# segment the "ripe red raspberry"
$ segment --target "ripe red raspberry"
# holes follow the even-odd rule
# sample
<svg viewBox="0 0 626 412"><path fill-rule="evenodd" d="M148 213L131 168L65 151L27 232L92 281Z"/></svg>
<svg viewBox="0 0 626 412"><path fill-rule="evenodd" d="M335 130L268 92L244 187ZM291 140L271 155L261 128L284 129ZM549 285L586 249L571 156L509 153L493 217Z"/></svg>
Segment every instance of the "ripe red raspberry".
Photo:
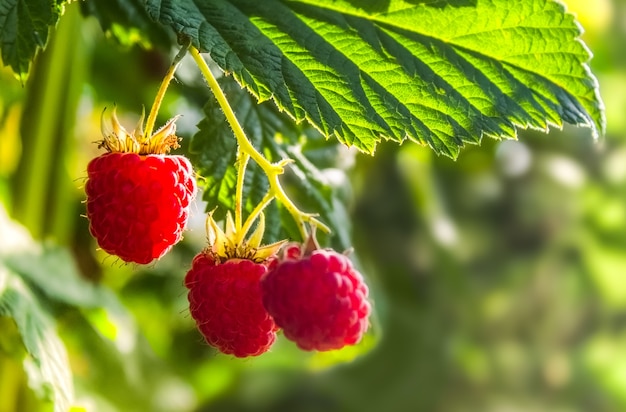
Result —
<svg viewBox="0 0 626 412"><path fill-rule="evenodd" d="M108 253L119 256L124 261L145 264L161 257L176 243L180 240L188 218L190 203L194 196L196 188L191 165L185 157L160 154L141 155L134 153L106 153L92 160L87 167L88 179L85 190L87 195L87 216L90 222L90 232L97 240L100 247Z"/></svg>
<svg viewBox="0 0 626 412"><path fill-rule="evenodd" d="M285 336L296 343L302 350L315 350L324 351L337 349L358 343L367 329L370 305L367 299L368 289L361 274L352 265L346 256L331 250L316 249L301 258L292 248L286 248L287 256L270 270L261 280L262 299L265 307L278 326L283 329Z"/></svg>
<svg viewBox="0 0 626 412"><path fill-rule="evenodd" d="M189 214L189 205L196 193L196 185L190 162L183 156L166 155L170 150L178 147L178 138L175 134L175 117L151 136L145 136L142 127L143 117L135 131L129 133L119 123L114 110L110 126L102 120L104 139L98 143L109 152L92 160L87 167L88 179L85 187L87 198L87 216L90 222L90 231L102 249L111 254L116 255L125 261L145 264L161 257L176 243L180 240Z"/></svg>
<svg viewBox="0 0 626 412"><path fill-rule="evenodd" d="M262 305L259 279L268 271L265 265L246 259L229 259L222 263L217 263L210 251L203 251L194 258L192 265L185 278L185 284L189 291L188 297L191 313L207 343L224 353L240 357L257 356L267 351L275 341L277 327Z"/></svg>

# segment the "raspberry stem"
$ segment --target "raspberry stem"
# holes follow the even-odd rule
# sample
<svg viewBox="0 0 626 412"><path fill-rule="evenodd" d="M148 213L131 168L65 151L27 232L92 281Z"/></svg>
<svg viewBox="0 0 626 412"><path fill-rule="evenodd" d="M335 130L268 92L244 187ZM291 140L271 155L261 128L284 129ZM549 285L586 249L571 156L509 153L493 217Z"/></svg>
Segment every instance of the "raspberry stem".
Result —
<svg viewBox="0 0 626 412"><path fill-rule="evenodd" d="M174 59L163 79L152 106L146 123L145 130L142 136L140 136L142 143L151 137L159 110L167 90L181 61L185 55L191 43L187 42L183 46Z"/></svg>
<svg viewBox="0 0 626 412"><path fill-rule="evenodd" d="M244 181L245 176L245 172L250 156L246 153L239 149L238 148L237 159L237 164L238 168L235 198L235 226L238 233L241 233L242 240L246 233L241 231L242 227L243 191Z"/></svg>
<svg viewBox="0 0 626 412"><path fill-rule="evenodd" d="M281 202L297 223L303 239L308 238L307 223L329 233L329 227L317 220L314 214L301 212L286 194L279 180L279 176L284 173L284 167L293 160L284 159L277 163L271 163L252 145L235 115L233 110L206 62L199 52L195 47L190 47L190 53L203 75L233 130L240 152L252 158L266 174L268 178L270 189L262 201L253 211L244 224L245 228L249 229L255 219L274 197ZM244 162L240 162L237 186L236 212L241 220L241 193L243 189L243 176L242 169L246 168ZM241 236L245 236L246 231L242 231Z"/></svg>

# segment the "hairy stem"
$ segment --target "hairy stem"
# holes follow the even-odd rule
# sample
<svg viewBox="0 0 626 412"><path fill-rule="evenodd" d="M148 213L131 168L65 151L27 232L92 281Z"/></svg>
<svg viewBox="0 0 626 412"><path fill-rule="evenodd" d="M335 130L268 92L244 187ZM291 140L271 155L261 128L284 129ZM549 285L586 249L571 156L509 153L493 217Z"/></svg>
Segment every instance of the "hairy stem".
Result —
<svg viewBox="0 0 626 412"><path fill-rule="evenodd" d="M304 240L308 234L306 227L306 223L313 225L326 232L331 232L327 226L315 219L314 215L300 211L286 194L280 183L279 177L284 171L284 166L292 161L289 159L285 159L280 162L273 164L266 159L260 152L256 150L247 137L228 101L215 77L212 73L207 63L196 48L191 47L190 52L203 75L232 128L240 150L254 160L265 173L268 178L270 186L269 196L277 198L289 212L297 222ZM249 218L245 225L251 225L252 223Z"/></svg>
<svg viewBox="0 0 626 412"><path fill-rule="evenodd" d="M163 79L152 106L147 120L144 133L142 137L145 140L149 139L152 134L158 113L166 92L182 59L185 55L190 45L185 43L174 59Z"/></svg>
<svg viewBox="0 0 626 412"><path fill-rule="evenodd" d="M237 179L235 197L235 226L238 232L241 232L243 217L242 219L243 201L243 190L245 174L246 169L250 156L246 153L241 150L238 150L237 159L238 172L237 173ZM244 232L241 236L245 236Z"/></svg>
<svg viewBox="0 0 626 412"><path fill-rule="evenodd" d="M241 151L248 154L264 171L278 169L282 174L282 167L273 165L258 152L250 142L234 113L226 97L220 87L215 77L212 73L206 62L200 54L198 50L192 47L190 51L192 56L206 80L210 88L223 111L233 131L238 144Z"/></svg>

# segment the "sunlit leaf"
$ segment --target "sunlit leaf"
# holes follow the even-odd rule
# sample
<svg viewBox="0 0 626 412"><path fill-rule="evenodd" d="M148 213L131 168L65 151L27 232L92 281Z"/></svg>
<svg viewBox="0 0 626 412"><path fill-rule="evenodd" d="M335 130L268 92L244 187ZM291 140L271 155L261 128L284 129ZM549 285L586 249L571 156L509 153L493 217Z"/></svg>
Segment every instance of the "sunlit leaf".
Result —
<svg viewBox="0 0 626 412"><path fill-rule="evenodd" d="M549 0L465 0L415 1L401 0L356 2L349 0L225 0L206 2L195 0L147 0L147 10L154 19L185 36L262 101L270 99L298 121L307 120L325 134L367 152L373 152L378 142L385 138L400 142L408 139L432 147L436 152L455 157L463 144L479 142L482 136L515 137L517 127L546 129L551 125L561 126L563 121L592 128L594 136L604 131L604 115L596 80L586 66L591 54L579 39L581 31L573 16L566 13L561 3Z"/></svg>
<svg viewBox="0 0 626 412"><path fill-rule="evenodd" d="M110 290L89 281L82 277L71 254L66 249L50 244L41 244L35 241L24 227L8 217L5 210L0 206L0 264L19 275L27 282L29 287L40 292L50 300L72 306L93 308L98 306L119 307L113 304L114 299Z"/></svg>
<svg viewBox="0 0 626 412"><path fill-rule="evenodd" d="M64 412L68 410L73 399L73 386L71 373L65 349L55 330L54 322L40 305L26 285L21 279L4 268L0 266L0 316L11 317L17 326L28 355L25 359L24 364L31 386L42 398L52 400L55 412Z"/></svg>
<svg viewBox="0 0 626 412"><path fill-rule="evenodd" d="M49 246L42 247L35 244L30 251L17 254L13 254L0 257L11 270L19 274L35 287L39 289L51 300L62 302L69 305L81 307L93 307L102 303L105 290L81 277L71 256L66 250L59 247Z"/></svg>

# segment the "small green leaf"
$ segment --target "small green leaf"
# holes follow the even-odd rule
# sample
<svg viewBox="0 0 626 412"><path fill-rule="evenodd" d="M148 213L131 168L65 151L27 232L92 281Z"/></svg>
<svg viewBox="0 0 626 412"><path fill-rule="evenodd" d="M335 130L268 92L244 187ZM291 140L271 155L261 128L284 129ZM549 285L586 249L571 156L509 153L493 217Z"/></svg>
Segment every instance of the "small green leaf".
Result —
<svg viewBox="0 0 626 412"><path fill-rule="evenodd" d="M24 80L29 70L30 64L37 52L46 46L51 27L55 26L62 12L66 0L3 0L0 4L0 44L2 63L11 67L14 73Z"/></svg>
<svg viewBox="0 0 626 412"><path fill-rule="evenodd" d="M28 355L23 362L28 375L30 384L40 397L54 401L54 412L64 412L68 410L73 400L73 386L71 373L64 345L57 334L53 320L47 315L25 283L17 276L0 265L0 316L12 318L19 331Z"/></svg>
<svg viewBox="0 0 626 412"><path fill-rule="evenodd" d="M48 245L43 246L33 243L31 248L27 251L5 255L0 252L0 259L9 269L18 274L34 288L40 291L51 300L78 307L92 308L102 304L108 291L102 287L86 280L80 274L72 257L68 251L59 247Z"/></svg>
<svg viewBox="0 0 626 412"><path fill-rule="evenodd" d="M48 244L43 246L35 241L25 227L10 219L3 207L0 204L0 265L5 267L17 274L28 283L31 288L40 292L52 301L79 307L95 307L108 301L110 291L101 286L93 284L81 276L72 257L68 251L60 247ZM0 293L2 289L0 284Z"/></svg>
<svg viewBox="0 0 626 412"><path fill-rule="evenodd" d="M349 248L351 244L350 235L351 232L350 221L345 207L337 197L326 178L319 169L305 157L299 148L293 146L286 148L286 156L295 161L289 166L296 178L290 182L297 192L296 198L306 205L311 210L315 210L321 220L331 228L334 248L340 250L345 250Z"/></svg>
<svg viewBox="0 0 626 412"><path fill-rule="evenodd" d="M548 129L566 122L591 128L594 136L604 132L605 120L597 82L588 67L590 53L580 39L581 29L572 15L566 13L562 4L553 0L455 0L423 1L401 0L376 1L332 0L147 0L147 10L151 17L186 37L261 101L272 99L278 106L298 121L307 120L324 134L371 153L380 140L412 141L429 146L438 153L455 157L464 143L478 143L484 135L499 138L515 138L517 128Z"/></svg>

